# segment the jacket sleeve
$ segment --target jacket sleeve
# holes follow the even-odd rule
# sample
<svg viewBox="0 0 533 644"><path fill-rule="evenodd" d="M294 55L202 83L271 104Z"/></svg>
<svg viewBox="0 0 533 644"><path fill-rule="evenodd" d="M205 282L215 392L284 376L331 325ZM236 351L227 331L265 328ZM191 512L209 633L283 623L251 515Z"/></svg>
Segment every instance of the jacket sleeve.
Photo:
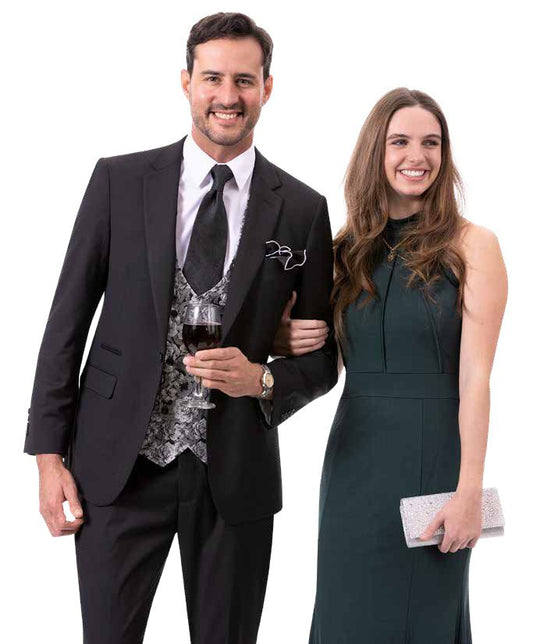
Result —
<svg viewBox="0 0 533 644"><path fill-rule="evenodd" d="M275 359L268 364L274 376L273 398L269 401L260 401L263 415L269 428L275 427L314 399L326 393L336 385L338 379L337 360L337 345L334 337L330 301L333 282L333 261L332 238L326 199L321 196L310 230L306 246L307 259L302 268L302 273L297 292L297 300L292 313L293 318L326 320L330 329L329 336L323 348L301 356Z"/></svg>
<svg viewBox="0 0 533 644"><path fill-rule="evenodd" d="M29 454L48 453L66 454L75 418L78 394L80 365L91 322L107 281L110 230L109 185L109 174L106 159L99 159L93 171L76 218L44 333L38 357L28 421L24 451Z"/></svg>

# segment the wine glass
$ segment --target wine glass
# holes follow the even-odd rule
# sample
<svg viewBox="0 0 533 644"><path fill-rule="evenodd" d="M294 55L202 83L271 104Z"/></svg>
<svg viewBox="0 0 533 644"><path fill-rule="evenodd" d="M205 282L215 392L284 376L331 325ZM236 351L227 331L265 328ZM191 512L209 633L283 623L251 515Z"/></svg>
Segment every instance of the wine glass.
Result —
<svg viewBox="0 0 533 644"><path fill-rule="evenodd" d="M185 314L182 335L184 343L189 353L194 356L198 350L212 349L220 346L222 334L220 307L211 303L193 300L188 304ZM191 398L186 401L186 405L193 408L208 409L215 408L216 404L209 402L209 390L203 386L202 379L196 376Z"/></svg>

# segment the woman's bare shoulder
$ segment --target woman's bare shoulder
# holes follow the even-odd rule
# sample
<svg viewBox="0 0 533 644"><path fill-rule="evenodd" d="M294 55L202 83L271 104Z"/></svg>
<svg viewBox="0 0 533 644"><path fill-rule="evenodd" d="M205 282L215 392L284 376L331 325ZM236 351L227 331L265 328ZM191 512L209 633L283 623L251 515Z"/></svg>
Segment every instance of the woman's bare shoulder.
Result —
<svg viewBox="0 0 533 644"><path fill-rule="evenodd" d="M480 260L484 263L487 261L494 261L502 257L499 242L495 233L491 230L466 219L462 217L462 222L457 239L457 244L467 263L476 262Z"/></svg>

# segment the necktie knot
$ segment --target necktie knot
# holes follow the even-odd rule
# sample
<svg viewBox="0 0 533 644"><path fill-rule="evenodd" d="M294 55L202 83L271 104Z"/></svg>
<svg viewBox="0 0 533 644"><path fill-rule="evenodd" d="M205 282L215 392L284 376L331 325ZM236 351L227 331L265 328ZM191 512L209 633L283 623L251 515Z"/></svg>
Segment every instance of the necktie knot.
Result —
<svg viewBox="0 0 533 644"><path fill-rule="evenodd" d="M223 191L225 184L234 176L231 169L228 165L217 164L211 169L210 173L213 179L213 183L212 188L216 191Z"/></svg>

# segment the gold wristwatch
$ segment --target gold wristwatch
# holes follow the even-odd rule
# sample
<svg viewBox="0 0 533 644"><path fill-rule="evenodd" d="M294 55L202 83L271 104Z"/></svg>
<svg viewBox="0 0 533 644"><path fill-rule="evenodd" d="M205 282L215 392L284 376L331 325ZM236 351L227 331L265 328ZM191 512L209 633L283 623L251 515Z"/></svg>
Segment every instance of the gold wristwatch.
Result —
<svg viewBox="0 0 533 644"><path fill-rule="evenodd" d="M274 377L270 369L266 364L262 364L263 373L261 379L261 383L263 390L259 395L258 398L265 399L269 396L274 386Z"/></svg>

